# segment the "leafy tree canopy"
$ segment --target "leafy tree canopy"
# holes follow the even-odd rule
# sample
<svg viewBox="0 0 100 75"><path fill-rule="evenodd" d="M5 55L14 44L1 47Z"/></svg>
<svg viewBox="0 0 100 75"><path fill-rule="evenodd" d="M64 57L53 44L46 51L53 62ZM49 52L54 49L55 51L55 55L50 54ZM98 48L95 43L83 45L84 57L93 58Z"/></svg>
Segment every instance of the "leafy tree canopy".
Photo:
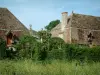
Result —
<svg viewBox="0 0 100 75"><path fill-rule="evenodd" d="M44 30L40 30L42 31L38 31L38 35L40 39L42 37L44 39L48 38L46 37L51 37L51 34L48 32Z"/></svg>
<svg viewBox="0 0 100 75"><path fill-rule="evenodd" d="M60 23L60 20L55 20L53 21L52 21L44 28L50 31L52 30L50 29L52 29Z"/></svg>

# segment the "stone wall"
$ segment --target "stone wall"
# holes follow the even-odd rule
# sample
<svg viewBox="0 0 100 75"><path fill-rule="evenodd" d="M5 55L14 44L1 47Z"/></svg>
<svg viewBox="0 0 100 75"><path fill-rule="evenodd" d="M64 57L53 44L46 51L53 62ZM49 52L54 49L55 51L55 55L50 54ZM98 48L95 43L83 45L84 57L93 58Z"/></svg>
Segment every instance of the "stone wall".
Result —
<svg viewBox="0 0 100 75"><path fill-rule="evenodd" d="M64 41L67 43L71 43L71 34L70 36L71 32L71 28L69 27L70 28L65 28L64 35Z"/></svg>
<svg viewBox="0 0 100 75"><path fill-rule="evenodd" d="M93 35L96 36L94 40L93 39L94 44L100 44L99 39L100 41L100 30L99 32L100 26L100 17L90 16L90 15L76 14L74 12L72 17L71 24L71 42L73 43L84 44L88 44L88 39L87 34L88 36L91 31Z"/></svg>
<svg viewBox="0 0 100 75"><path fill-rule="evenodd" d="M71 30L71 42L73 43L84 44L88 44L88 37L87 37L89 34L90 30L86 29L84 29L72 27Z"/></svg>
<svg viewBox="0 0 100 75"><path fill-rule="evenodd" d="M59 37L59 33L61 33L61 24L58 24L57 26L52 29L50 33L52 34L52 37Z"/></svg>
<svg viewBox="0 0 100 75"><path fill-rule="evenodd" d="M99 43L100 37L100 17L93 16L80 14L73 13L69 16L68 16L66 21L67 25L65 26L64 31L61 31L61 24L57 25L56 27L52 29L51 33L53 37L61 37L63 33L64 38L63 36L63 38L66 43L73 43L84 44L88 44L88 36L90 32L92 33L95 38L93 41L94 44L99 44L100 46L100 41Z"/></svg>
<svg viewBox="0 0 100 75"><path fill-rule="evenodd" d="M51 30L52 37L59 37L60 30L53 30L52 32Z"/></svg>
<svg viewBox="0 0 100 75"><path fill-rule="evenodd" d="M78 35L78 31L77 28L72 28L71 26L71 42L73 43L77 43L79 39Z"/></svg>
<svg viewBox="0 0 100 75"><path fill-rule="evenodd" d="M94 38L93 43L97 45L100 45L100 30L96 31L93 31L93 34Z"/></svg>
<svg viewBox="0 0 100 75"><path fill-rule="evenodd" d="M93 44L98 45L100 45L100 40L99 42L100 38L100 30L92 30L88 29L74 28L72 26L71 31L71 42L73 43L84 44L88 44L88 36L91 32L94 38L93 41Z"/></svg>

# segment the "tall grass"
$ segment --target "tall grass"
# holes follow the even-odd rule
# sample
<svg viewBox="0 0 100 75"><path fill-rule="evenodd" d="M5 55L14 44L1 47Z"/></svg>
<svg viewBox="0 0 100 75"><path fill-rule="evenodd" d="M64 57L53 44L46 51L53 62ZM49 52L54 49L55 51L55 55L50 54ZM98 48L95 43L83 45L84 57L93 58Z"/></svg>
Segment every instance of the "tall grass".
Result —
<svg viewBox="0 0 100 75"><path fill-rule="evenodd" d="M55 60L51 62L49 61L41 62L37 61L36 63L36 61L28 60L20 60L16 61L6 60L1 60L0 63L0 75L100 75L100 64L99 62L93 63L95 62L91 63L84 63L83 65L75 64L77 63L76 61L72 62L63 61Z"/></svg>

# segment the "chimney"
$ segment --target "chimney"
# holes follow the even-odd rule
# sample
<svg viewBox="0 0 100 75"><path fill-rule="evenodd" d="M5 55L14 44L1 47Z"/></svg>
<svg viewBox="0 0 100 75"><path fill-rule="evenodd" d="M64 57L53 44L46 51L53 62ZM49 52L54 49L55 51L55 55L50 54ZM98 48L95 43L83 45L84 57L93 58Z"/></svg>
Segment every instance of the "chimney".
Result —
<svg viewBox="0 0 100 75"><path fill-rule="evenodd" d="M62 12L62 18L61 27L61 31L64 31L64 29L67 24L67 22L68 12Z"/></svg>

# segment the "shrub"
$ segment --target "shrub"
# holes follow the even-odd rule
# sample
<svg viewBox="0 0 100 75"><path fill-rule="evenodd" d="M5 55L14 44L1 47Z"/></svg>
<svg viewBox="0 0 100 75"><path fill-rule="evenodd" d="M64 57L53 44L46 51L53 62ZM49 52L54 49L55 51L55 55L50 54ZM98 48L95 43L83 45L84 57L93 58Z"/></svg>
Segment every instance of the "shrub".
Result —
<svg viewBox="0 0 100 75"><path fill-rule="evenodd" d="M16 46L16 47L18 51L17 56L20 58L34 58L34 56L35 50L37 46L37 42L35 38L31 36L24 36L20 38L19 42Z"/></svg>
<svg viewBox="0 0 100 75"><path fill-rule="evenodd" d="M100 47L99 46L97 47L90 48L86 46L81 46L73 44L66 44L66 48L65 51L66 55L66 59L71 60L76 60L83 61L87 59L89 61L100 61Z"/></svg>
<svg viewBox="0 0 100 75"><path fill-rule="evenodd" d="M99 61L100 61L100 47L98 46L99 47L94 47L89 49L88 54L88 60Z"/></svg>
<svg viewBox="0 0 100 75"><path fill-rule="evenodd" d="M4 58L6 55L6 43L1 37L0 39L0 59Z"/></svg>
<svg viewBox="0 0 100 75"><path fill-rule="evenodd" d="M65 44L64 40L61 40L63 39L56 37L52 37L54 38L48 37L43 39L43 42L41 42L37 41L34 37L30 36L22 36L24 37L20 38L20 40L19 44L16 45L16 47L18 51L17 57L22 58L27 58L39 60L52 59L58 59L63 60L61 59L76 60L83 61L87 59L87 60L100 61L100 47L96 47L90 48L84 45L72 44Z"/></svg>
<svg viewBox="0 0 100 75"><path fill-rule="evenodd" d="M49 42L49 46L48 55L48 59L65 59L65 43L63 39L56 37L54 37L50 39Z"/></svg>
<svg viewBox="0 0 100 75"><path fill-rule="evenodd" d="M48 52L48 59L59 59L60 60L65 59L65 51L61 49L54 49Z"/></svg>
<svg viewBox="0 0 100 75"><path fill-rule="evenodd" d="M46 44L42 43L42 45L40 42L40 45L38 49L38 56L37 54L38 60L45 60L47 57L47 48Z"/></svg>

